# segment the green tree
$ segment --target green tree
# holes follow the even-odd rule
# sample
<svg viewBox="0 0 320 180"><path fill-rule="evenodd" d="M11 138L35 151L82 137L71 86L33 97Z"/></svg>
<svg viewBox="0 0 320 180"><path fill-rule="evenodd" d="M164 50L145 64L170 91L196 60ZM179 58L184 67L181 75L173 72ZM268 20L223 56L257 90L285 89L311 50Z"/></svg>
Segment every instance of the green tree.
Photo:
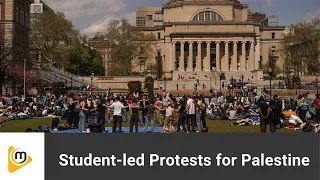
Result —
<svg viewBox="0 0 320 180"><path fill-rule="evenodd" d="M130 75L132 71L132 67L137 65L141 60L147 61L152 54L153 53L155 38L154 34L149 33L145 34L134 27L130 25L126 19L122 19L120 20L115 20L109 23L108 28L108 32L106 36L110 44L109 58L110 66L110 74L116 76L123 76Z"/></svg>
<svg viewBox="0 0 320 180"><path fill-rule="evenodd" d="M13 36L12 28L8 27L4 27L6 28L2 32L0 29L0 95L4 94L3 93L3 88L6 84L7 87L12 85L9 82L10 80L8 76L8 69L12 68L14 65L19 64L23 64L23 60L26 56L26 52L25 51L27 48L25 44L23 43L28 39L25 37L21 37L21 35L15 36Z"/></svg>
<svg viewBox="0 0 320 180"><path fill-rule="evenodd" d="M296 24L290 26L290 33L285 36L284 40L282 54L285 59L285 64L288 70L295 69L295 72L299 74L304 73L310 75L315 75L320 73L320 64L319 60L320 54L320 17L307 21L303 21Z"/></svg>
<svg viewBox="0 0 320 180"><path fill-rule="evenodd" d="M66 70L71 73L76 74L78 74L84 76L89 76L93 73L98 76L104 76L105 72L104 63L104 61L100 53L95 49L85 44L81 43L78 44L72 47L70 47L70 51L66 54L66 56L68 60L66 66Z"/></svg>
<svg viewBox="0 0 320 180"><path fill-rule="evenodd" d="M154 81L153 77L148 75L145 79L145 90L146 88L148 92L148 96L150 97L154 95Z"/></svg>
<svg viewBox="0 0 320 180"><path fill-rule="evenodd" d="M43 61L48 63L59 68L65 67L66 58L65 55L75 43L79 42L80 38L78 30L75 29L71 21L67 20L64 14L60 12L55 13L55 12L48 11L40 15L31 22L31 28L32 32L30 37L31 43L31 47L40 51L41 51Z"/></svg>

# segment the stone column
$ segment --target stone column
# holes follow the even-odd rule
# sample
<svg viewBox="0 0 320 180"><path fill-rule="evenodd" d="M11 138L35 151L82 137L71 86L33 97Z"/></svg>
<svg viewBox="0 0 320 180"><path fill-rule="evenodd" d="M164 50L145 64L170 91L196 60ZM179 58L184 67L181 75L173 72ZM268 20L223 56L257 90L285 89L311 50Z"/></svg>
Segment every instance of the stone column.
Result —
<svg viewBox="0 0 320 180"><path fill-rule="evenodd" d="M222 71L229 71L229 42L225 42L225 57L222 63Z"/></svg>
<svg viewBox="0 0 320 180"><path fill-rule="evenodd" d="M173 42L172 45L171 49L172 55L172 59L170 67L171 65L171 68L170 70L174 70L174 69L176 58L176 42Z"/></svg>
<svg viewBox="0 0 320 180"><path fill-rule="evenodd" d="M211 71L211 66L210 68L211 62L210 64L211 59L210 61L211 56L210 58L211 49L210 46L211 42L207 42L207 52L206 59L204 65L204 71Z"/></svg>
<svg viewBox="0 0 320 180"><path fill-rule="evenodd" d="M237 51L237 43L239 42L233 42L233 54L232 67L232 71L237 71L238 70L237 66L238 68L238 61L237 63L238 58Z"/></svg>
<svg viewBox="0 0 320 180"><path fill-rule="evenodd" d="M251 71L255 69L255 64L254 49L254 41L251 41L250 44L250 51L249 55L250 53L249 57L250 55L249 60L249 70Z"/></svg>
<svg viewBox="0 0 320 180"><path fill-rule="evenodd" d="M203 42L199 41L201 42L196 42L198 43L198 47L197 51L198 51L197 55L196 70L197 71L201 71L202 70L201 63L201 58L202 60L201 55L201 43Z"/></svg>
<svg viewBox="0 0 320 180"><path fill-rule="evenodd" d="M220 55L220 42L216 42L216 71L221 71L221 65L220 60L221 62Z"/></svg>
<svg viewBox="0 0 320 180"><path fill-rule="evenodd" d="M257 38L257 41L255 49L255 69L259 69L260 55L260 38Z"/></svg>
<svg viewBox="0 0 320 180"><path fill-rule="evenodd" d="M193 71L193 42L189 42L189 55L188 62L187 71Z"/></svg>
<svg viewBox="0 0 320 180"><path fill-rule="evenodd" d="M184 42L180 42L181 46L180 44L180 58L179 67L179 71L185 71L185 65L184 61L185 63L184 58Z"/></svg>
<svg viewBox="0 0 320 180"><path fill-rule="evenodd" d="M241 71L246 71L246 43L244 40L241 45L242 47L242 54L241 58L240 67Z"/></svg>

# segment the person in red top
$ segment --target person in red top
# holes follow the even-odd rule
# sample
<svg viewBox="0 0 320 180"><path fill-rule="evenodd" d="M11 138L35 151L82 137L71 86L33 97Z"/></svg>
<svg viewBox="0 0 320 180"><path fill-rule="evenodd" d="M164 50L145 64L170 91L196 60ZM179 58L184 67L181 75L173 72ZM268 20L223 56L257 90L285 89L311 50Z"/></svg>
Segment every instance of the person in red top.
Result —
<svg viewBox="0 0 320 180"><path fill-rule="evenodd" d="M316 110L316 123L319 123L320 121L320 96L318 93L316 96L316 99L314 99L313 104Z"/></svg>
<svg viewBox="0 0 320 180"><path fill-rule="evenodd" d="M161 99L157 98L154 104L155 109L154 114L154 118L155 122L157 122L161 123L160 115L159 104L160 104L160 100Z"/></svg>

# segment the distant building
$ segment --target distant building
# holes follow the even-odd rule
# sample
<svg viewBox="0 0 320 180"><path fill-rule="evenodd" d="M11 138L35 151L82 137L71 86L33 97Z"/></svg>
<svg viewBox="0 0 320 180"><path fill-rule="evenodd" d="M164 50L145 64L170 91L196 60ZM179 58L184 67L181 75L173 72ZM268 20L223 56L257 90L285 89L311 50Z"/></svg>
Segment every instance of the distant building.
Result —
<svg viewBox="0 0 320 180"><path fill-rule="evenodd" d="M285 26L278 26L278 18L275 16L267 16L261 13L252 13L247 4L243 4L238 0L172 0L160 7L138 7L136 14L136 26L145 33L153 33L157 39L157 43L154 54L148 61L142 58L139 59L141 66L134 66L134 71L141 72L145 70L146 62L151 62L155 63L160 54L163 66L163 72L168 76L175 80L181 75L188 77L196 73L201 76L216 74L215 76L219 78L219 73L224 72L227 78L233 77L240 78L242 74L246 80L252 77L258 79L262 78L262 64L268 63L271 55L275 59L278 66L282 68L283 60L279 54L283 37Z"/></svg>
<svg viewBox="0 0 320 180"><path fill-rule="evenodd" d="M13 52L9 58L15 61L19 61L23 62L23 58L29 60L29 39L30 17L30 6L31 0L0 0L0 40L1 44L0 48L18 47L20 48L13 48ZM6 47L1 47L3 45Z"/></svg>
<svg viewBox="0 0 320 180"><path fill-rule="evenodd" d="M109 74L110 62L108 61L109 57L108 54L109 44L108 40L105 39L102 35L98 33L94 38L89 38L88 43L91 47L95 48L96 50L100 52L100 53L103 58L105 65L105 76L108 76Z"/></svg>
<svg viewBox="0 0 320 180"><path fill-rule="evenodd" d="M138 9L136 13L136 26L139 27L152 27L161 25L162 27L163 23L162 12L162 8L160 7L138 7Z"/></svg>
<svg viewBox="0 0 320 180"><path fill-rule="evenodd" d="M266 15L265 14L256 12L257 13L252 13L252 17L251 15L252 19L251 20L255 23L261 23L266 17Z"/></svg>

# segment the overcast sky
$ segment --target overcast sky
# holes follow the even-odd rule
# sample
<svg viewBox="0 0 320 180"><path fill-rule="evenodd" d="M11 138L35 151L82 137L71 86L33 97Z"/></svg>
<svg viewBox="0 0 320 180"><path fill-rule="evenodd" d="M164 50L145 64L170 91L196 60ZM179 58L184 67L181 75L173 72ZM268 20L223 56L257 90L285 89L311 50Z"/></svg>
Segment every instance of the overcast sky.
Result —
<svg viewBox="0 0 320 180"><path fill-rule="evenodd" d="M72 21L76 28L80 29L81 33L91 36L97 32L105 32L107 24L113 19L118 19L123 17L129 20L133 24L135 24L135 12L138 6L160 6L169 0L44 0L53 10L57 11L64 12L67 18ZM249 8L255 11L259 11L259 2L260 4L260 12L266 13L268 15L275 15L279 17L279 23L282 25L287 25L295 23L299 21L316 17L320 17L320 0L240 0L241 3L249 4Z"/></svg>

